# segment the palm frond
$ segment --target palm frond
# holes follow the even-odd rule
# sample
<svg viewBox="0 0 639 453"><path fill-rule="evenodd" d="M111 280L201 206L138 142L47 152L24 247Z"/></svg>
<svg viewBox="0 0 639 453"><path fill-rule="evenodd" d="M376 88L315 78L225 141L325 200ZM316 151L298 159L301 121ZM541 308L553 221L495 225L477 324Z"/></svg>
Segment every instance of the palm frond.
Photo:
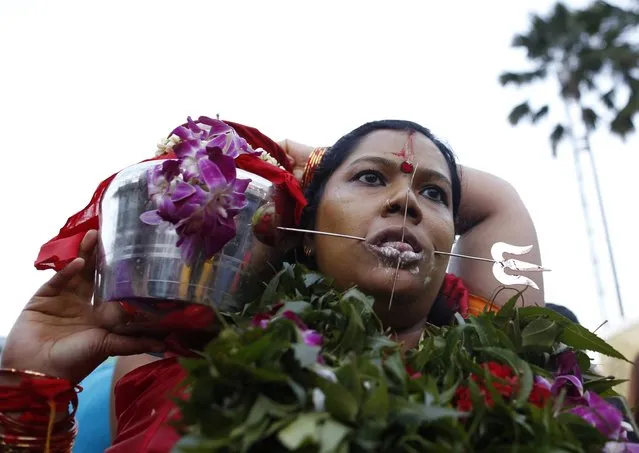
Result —
<svg viewBox="0 0 639 453"><path fill-rule="evenodd" d="M551 133L549 138L550 140L552 151L552 155L555 159L557 156L557 149L560 142L561 142L565 135L566 130L564 126L560 124L557 124Z"/></svg>
<svg viewBox="0 0 639 453"><path fill-rule="evenodd" d="M598 123L599 117L595 111L592 108L584 107L581 113L582 119L587 129L591 131L595 129Z"/></svg>
<svg viewBox="0 0 639 453"><path fill-rule="evenodd" d="M616 92L614 88L608 91L602 95L601 95L600 99L603 104L609 109L615 109L615 102L614 104L615 96Z"/></svg>
<svg viewBox="0 0 639 453"><path fill-rule="evenodd" d="M518 85L518 86L530 83L540 79L544 79L547 75L547 71L545 67L541 67L533 71L513 72L503 72L499 77L499 81L502 86L506 86L510 84Z"/></svg>
<svg viewBox="0 0 639 453"><path fill-rule="evenodd" d="M549 111L549 105L545 105L542 107L533 114L531 118L532 123L535 124L542 119L546 117Z"/></svg>
<svg viewBox="0 0 639 453"><path fill-rule="evenodd" d="M518 105L513 108L508 116L508 120L511 125L515 126L525 117L531 115L531 110L528 101L526 101Z"/></svg>

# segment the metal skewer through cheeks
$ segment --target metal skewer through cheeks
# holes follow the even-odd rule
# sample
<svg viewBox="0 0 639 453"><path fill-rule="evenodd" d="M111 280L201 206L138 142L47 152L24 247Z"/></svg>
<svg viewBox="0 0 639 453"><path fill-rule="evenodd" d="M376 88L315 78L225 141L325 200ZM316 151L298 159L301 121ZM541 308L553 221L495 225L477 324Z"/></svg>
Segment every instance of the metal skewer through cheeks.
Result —
<svg viewBox="0 0 639 453"><path fill-rule="evenodd" d="M506 253L516 255L523 255L530 252L533 246L517 246L501 242L497 242L492 246L491 251L492 258L477 257L449 252L437 251L433 253L437 255L443 255L486 262L493 263L493 273L496 279L501 283L505 285L526 285L538 289L538 287L535 282L528 278L520 275L508 275L503 270L508 269L519 272L547 272L551 270L540 265L515 259L504 259L503 255ZM365 241L364 237L306 229L296 228L278 227L279 230L303 233L323 235L361 241Z"/></svg>

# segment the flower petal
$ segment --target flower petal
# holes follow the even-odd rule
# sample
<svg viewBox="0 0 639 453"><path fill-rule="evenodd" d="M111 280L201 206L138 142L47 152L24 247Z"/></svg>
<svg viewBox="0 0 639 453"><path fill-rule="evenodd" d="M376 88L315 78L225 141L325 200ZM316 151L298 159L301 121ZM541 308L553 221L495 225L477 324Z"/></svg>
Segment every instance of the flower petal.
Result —
<svg viewBox="0 0 639 453"><path fill-rule="evenodd" d="M209 134L211 135L224 134L233 129L227 124L220 120L214 119L204 116L200 116L196 122L204 124L210 127Z"/></svg>
<svg viewBox="0 0 639 453"><path fill-rule="evenodd" d="M554 396L558 396L560 392L564 389L566 389L566 395L569 400L580 399L583 395L583 385L581 381L577 376L571 375L562 375L556 377L551 387L551 392Z"/></svg>
<svg viewBox="0 0 639 453"><path fill-rule="evenodd" d="M543 377L539 375L535 375L534 382L534 383L542 388L549 390L551 389L551 385L549 381Z"/></svg>
<svg viewBox="0 0 639 453"><path fill-rule="evenodd" d="M308 330L308 328L297 314L292 311L288 310L287 310L282 313L281 312L281 316L294 322L299 329L304 330Z"/></svg>
<svg viewBox="0 0 639 453"><path fill-rule="evenodd" d="M195 121L194 122L190 116L188 117L187 118L187 124L189 129L195 133L200 133L203 131L202 130Z"/></svg>
<svg viewBox="0 0 639 453"><path fill-rule="evenodd" d="M217 164L208 159L204 158L199 160L198 165L200 169L200 173L203 180L205 182L209 189L213 190L218 188L227 184L227 180L225 176Z"/></svg>
<svg viewBox="0 0 639 453"><path fill-rule="evenodd" d="M193 263L198 254L201 249L197 236L189 235L187 236L181 236L177 244L180 249L183 260L188 263Z"/></svg>
<svg viewBox="0 0 639 453"><path fill-rule="evenodd" d="M618 436L621 431L621 425L623 417L620 411L593 392L588 391L584 396L588 405L583 405L572 408L570 412L584 419L598 429L603 435L612 440L618 440L610 438L615 434Z"/></svg>
<svg viewBox="0 0 639 453"><path fill-rule="evenodd" d="M226 150L228 145L227 135L225 134L221 134L223 135L218 135L213 138L207 142L206 147L208 149L213 149L217 148L221 150L224 154Z"/></svg>
<svg viewBox="0 0 639 453"><path fill-rule="evenodd" d="M323 336L318 332L312 329L308 329L302 333L302 336L305 344L309 346L322 346L323 342Z"/></svg>
<svg viewBox="0 0 639 453"><path fill-rule="evenodd" d="M160 216L158 212L158 210L150 210L152 211L147 211L141 214L140 216L140 220L144 223L150 225L158 225L164 221Z"/></svg>
<svg viewBox="0 0 639 453"><path fill-rule="evenodd" d="M204 244L203 248L206 257L209 258L213 256L221 250L222 250L225 245L235 237L236 232L234 227L230 228L224 225L220 225L215 231L214 234L209 234L204 237Z"/></svg>
<svg viewBox="0 0 639 453"><path fill-rule="evenodd" d="M230 200L228 204L228 208L235 213L240 210L247 206L248 202L244 194L237 194L235 193L231 195Z"/></svg>
<svg viewBox="0 0 639 453"><path fill-rule="evenodd" d="M577 376L580 380L582 378L580 369L578 363L577 354L573 351L565 351L560 354L557 359L558 370L556 374L561 375L568 374Z"/></svg>
<svg viewBox="0 0 639 453"><path fill-rule="evenodd" d="M192 131L186 127L182 126L179 126L172 131L171 135L175 135L179 137L180 139L185 140L189 140L194 138L195 137Z"/></svg>
<svg viewBox="0 0 639 453"><path fill-rule="evenodd" d="M189 197L195 193L196 189L190 184L181 181L176 184L170 199L174 202L178 202L183 200Z"/></svg>
<svg viewBox="0 0 639 453"><path fill-rule="evenodd" d="M226 179L229 184L233 184L236 179L236 175L237 171L235 162L234 158L221 154L214 156L214 158L208 158L216 164Z"/></svg>
<svg viewBox="0 0 639 453"><path fill-rule="evenodd" d="M251 179L236 179L233 183L233 190L236 192L240 193L244 193L248 187L251 182Z"/></svg>
<svg viewBox="0 0 639 453"><path fill-rule="evenodd" d="M161 166L161 172L168 182L172 181L175 178L179 176L180 170L179 165L179 161L174 159L166 159Z"/></svg>

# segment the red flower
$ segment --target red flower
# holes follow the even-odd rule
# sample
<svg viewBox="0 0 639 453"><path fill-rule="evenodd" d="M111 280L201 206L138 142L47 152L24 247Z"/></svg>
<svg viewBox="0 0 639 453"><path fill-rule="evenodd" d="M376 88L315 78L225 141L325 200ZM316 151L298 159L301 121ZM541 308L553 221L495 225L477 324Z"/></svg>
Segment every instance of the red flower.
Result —
<svg viewBox="0 0 639 453"><path fill-rule="evenodd" d="M411 367L410 365L406 364L405 367L405 369L411 380L412 379L416 379L422 376L422 373L418 372Z"/></svg>
<svg viewBox="0 0 639 453"><path fill-rule="evenodd" d="M504 399L509 400L518 388L519 384L518 378L510 367L493 361L482 364L483 367L494 379L490 380L493 387ZM470 399L470 393L468 387L462 386L456 392L456 406L459 411L467 411L472 410L472 402ZM491 407L495 404L492 396L486 385L486 379L481 376L471 373L470 378L477 383L481 394L487 407Z"/></svg>
<svg viewBox="0 0 639 453"><path fill-rule="evenodd" d="M509 366L495 362L488 362L481 365L495 379L491 382L493 387L506 401L510 400L519 388L519 379L514 372ZM535 382L527 402L538 407L543 407L551 397L551 393L550 389L538 382ZM455 393L455 404L457 409L461 411L468 412L472 411L473 406L468 386L460 386ZM477 383L481 394L487 407L492 407L494 404L491 394L486 385L486 380L481 376L475 374L471 374L470 379Z"/></svg>
<svg viewBox="0 0 639 453"><path fill-rule="evenodd" d="M457 410L464 412L472 412L473 406L469 388L464 386L460 386L456 391L455 395L456 405Z"/></svg>
<svg viewBox="0 0 639 453"><path fill-rule="evenodd" d="M547 388L539 384L535 383L529 397L528 401L532 404L540 408L546 405L547 401L551 398L551 391Z"/></svg>

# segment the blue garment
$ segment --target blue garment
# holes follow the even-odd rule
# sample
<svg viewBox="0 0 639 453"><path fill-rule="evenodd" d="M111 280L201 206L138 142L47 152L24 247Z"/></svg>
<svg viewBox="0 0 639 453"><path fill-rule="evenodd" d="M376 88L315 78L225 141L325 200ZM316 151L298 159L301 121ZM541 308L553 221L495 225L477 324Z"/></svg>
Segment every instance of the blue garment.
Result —
<svg viewBox="0 0 639 453"><path fill-rule="evenodd" d="M79 393L79 404L76 416L78 427L78 433L72 453L103 453L111 444L110 419L110 401L112 381L115 363L115 359L111 358L104 362L80 383L83 391Z"/></svg>

